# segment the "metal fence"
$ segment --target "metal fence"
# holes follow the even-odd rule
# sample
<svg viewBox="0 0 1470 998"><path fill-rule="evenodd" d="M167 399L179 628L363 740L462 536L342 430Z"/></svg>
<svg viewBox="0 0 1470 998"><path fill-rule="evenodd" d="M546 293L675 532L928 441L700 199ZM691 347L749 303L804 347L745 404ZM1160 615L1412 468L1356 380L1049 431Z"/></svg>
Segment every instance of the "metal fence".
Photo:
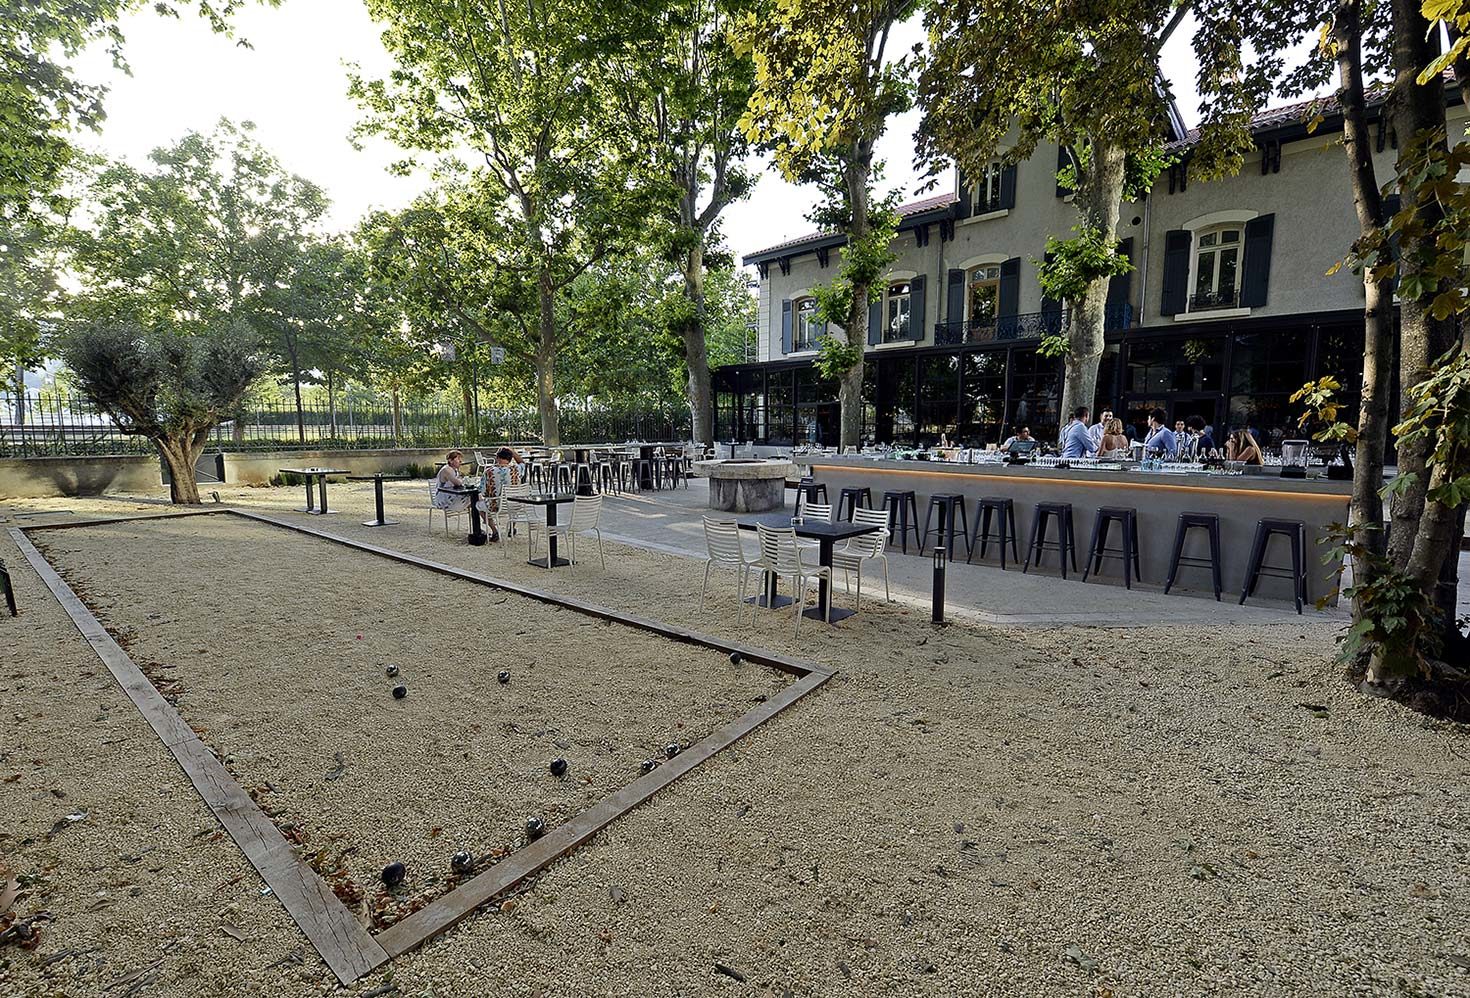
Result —
<svg viewBox="0 0 1470 998"><path fill-rule="evenodd" d="M472 433L461 408L439 405L402 405L396 423L391 402L346 400L334 408L319 404L304 405L300 413L293 404L252 405L238 418L215 427L208 448L224 451L312 449L425 448L501 441L538 442L541 438L540 416L535 409L482 410ZM123 429L80 397L52 393L24 395L0 392L0 458L154 453L147 439ZM687 409L630 409L568 403L560 407L561 442L565 444L636 440L678 440L688 438L691 423Z"/></svg>

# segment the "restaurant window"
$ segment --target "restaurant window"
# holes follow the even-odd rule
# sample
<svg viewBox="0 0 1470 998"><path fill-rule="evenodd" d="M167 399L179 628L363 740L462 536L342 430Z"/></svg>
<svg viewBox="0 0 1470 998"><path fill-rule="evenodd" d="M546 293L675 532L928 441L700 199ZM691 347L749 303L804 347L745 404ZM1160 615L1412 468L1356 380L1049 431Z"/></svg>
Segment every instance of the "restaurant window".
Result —
<svg viewBox="0 0 1470 998"><path fill-rule="evenodd" d="M1000 210L1001 204L1001 181L1003 166L999 159L989 163L978 177L974 187L973 214L984 214Z"/></svg>
<svg viewBox="0 0 1470 998"><path fill-rule="evenodd" d="M911 286L907 281L891 283L887 288L886 320L883 330L883 342L910 341L911 317Z"/></svg>
<svg viewBox="0 0 1470 998"><path fill-rule="evenodd" d="M913 357L884 357L874 364L876 387L876 415L873 435L877 443L912 444L914 440L915 420L915 363Z"/></svg>
<svg viewBox="0 0 1470 998"><path fill-rule="evenodd" d="M960 393L960 373L961 359L957 353L924 357L919 361L918 408L917 431L920 445L936 444L941 435L952 438L956 435Z"/></svg>
<svg viewBox="0 0 1470 998"><path fill-rule="evenodd" d="M1124 388L1130 394L1157 394L1163 392L1222 392L1223 388L1224 339L1220 337L1196 337L1184 340L1137 341L1129 344Z"/></svg>
<svg viewBox="0 0 1470 998"><path fill-rule="evenodd" d="M967 304L968 326L972 334L970 339L993 339L996 320L999 313L1000 263L977 266L969 272L967 288ZM976 336L977 331L989 334Z"/></svg>
<svg viewBox="0 0 1470 998"><path fill-rule="evenodd" d="M1281 440L1298 438L1297 417L1301 412L1301 406L1289 402L1289 398L1307 379L1308 354L1311 346L1309 331L1290 330L1235 335L1232 351L1229 414L1231 428L1250 427L1263 447L1279 448Z"/></svg>
<svg viewBox="0 0 1470 998"><path fill-rule="evenodd" d="M794 405L793 370L771 371L768 377L766 415L766 443L774 445L791 445L794 420Z"/></svg>
<svg viewBox="0 0 1470 998"><path fill-rule="evenodd" d="M1002 441L1001 426L1004 414L1006 379L1006 352L1002 350L990 350L966 354L963 359L962 382L958 431L962 443L968 446L981 446Z"/></svg>
<svg viewBox="0 0 1470 998"><path fill-rule="evenodd" d="M796 300L793 306L795 317L793 332L793 350L812 350L817 348L817 342L823 334L816 316L816 303L814 298L809 297Z"/></svg>
<svg viewBox="0 0 1470 998"><path fill-rule="evenodd" d="M1010 407L1005 432L1009 433L1015 426L1028 425L1036 438L1049 441L1056 439L1060 429L1059 412L1061 388L1061 360L1041 355L1033 349L1015 349L1010 352Z"/></svg>
<svg viewBox="0 0 1470 998"><path fill-rule="evenodd" d="M1189 302L1189 311L1202 311L1219 308L1232 308L1238 304L1238 285L1244 229L1238 225L1228 225L1204 230L1197 234L1192 291Z"/></svg>

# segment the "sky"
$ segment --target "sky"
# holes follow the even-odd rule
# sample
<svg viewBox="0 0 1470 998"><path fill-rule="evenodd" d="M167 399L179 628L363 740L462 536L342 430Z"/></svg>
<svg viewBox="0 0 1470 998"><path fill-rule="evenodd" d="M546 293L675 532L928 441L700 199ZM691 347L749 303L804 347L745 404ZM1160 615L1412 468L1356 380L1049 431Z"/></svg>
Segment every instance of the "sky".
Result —
<svg viewBox="0 0 1470 998"><path fill-rule="evenodd" d="M393 65L361 0L287 0L277 9L246 7L237 15L237 36L249 39L252 49L211 33L202 20L186 16L176 21L141 10L123 21L131 77L116 72L101 51L83 53L76 66L83 79L108 84L107 118L100 135L86 137L87 146L143 167L151 149L174 141L190 130L208 131L221 116L256 124L256 138L291 170L324 187L333 201L326 225L335 231L350 228L369 208L400 208L428 184L426 176L394 177L385 169L403 154L386 141L370 140L362 152L353 148L348 137L361 112L347 96L346 63L357 62L368 76L384 76ZM727 243L739 256L813 231L805 217L816 202L815 190L788 185L769 162L755 164L760 179L750 199L726 211L723 231ZM920 115L913 112L895 118L877 147L889 186L903 189L906 200L928 195L914 193L920 181L912 166L912 136ZM1166 47L1162 62L1187 124L1198 118L1188 18ZM923 39L917 19L898 28L889 49L899 51ZM945 177L936 191L947 190L953 179Z"/></svg>

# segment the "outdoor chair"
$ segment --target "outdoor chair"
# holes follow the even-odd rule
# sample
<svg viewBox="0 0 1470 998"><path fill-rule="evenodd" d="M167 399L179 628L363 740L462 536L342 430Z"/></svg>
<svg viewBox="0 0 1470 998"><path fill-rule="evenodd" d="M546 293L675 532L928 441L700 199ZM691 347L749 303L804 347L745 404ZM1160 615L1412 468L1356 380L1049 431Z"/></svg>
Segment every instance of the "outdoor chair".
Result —
<svg viewBox="0 0 1470 998"><path fill-rule="evenodd" d="M797 544L794 528L780 528L757 524L757 531L760 547L760 556L752 566L776 576L778 581L783 578L791 579L794 596L795 635L799 636L800 623L812 583L827 579L830 592L831 570L824 566L806 564L802 557L803 548ZM755 611L753 607L752 626L755 622Z"/></svg>
<svg viewBox="0 0 1470 998"><path fill-rule="evenodd" d="M863 563L870 560L877 560L882 562L886 601L892 602L889 580L888 564L885 551L888 540L887 511L859 508L853 511L853 522L858 524L873 525L881 528L876 532L849 538L845 547L832 551L833 570L843 570L847 591L851 592L851 579L849 573L856 573L857 586L856 609L860 610L862 586L862 571Z"/></svg>
<svg viewBox="0 0 1470 998"><path fill-rule="evenodd" d="M577 564L576 549L576 539L579 534L592 533L596 535L599 551L599 557L604 571L606 566L599 526L600 512L603 500L601 494L588 497L578 497L572 503L572 513L570 522L553 525L542 524L533 530L531 535L532 557L534 557L535 529L544 529L548 535L548 542L552 535L566 541L569 547L569 559L574 566Z"/></svg>
<svg viewBox="0 0 1470 998"><path fill-rule="evenodd" d="M435 512L442 512L445 519L445 532L449 533L449 518L454 517L456 521L456 529L458 529L458 519L468 511L469 505L466 497L455 494L446 494L441 496L438 480L436 478L429 486L430 503L429 510L429 528L432 530Z"/></svg>
<svg viewBox="0 0 1470 998"><path fill-rule="evenodd" d="M736 570L738 574L737 624L744 604L746 585L752 562L746 558L739 528L736 521L705 516L703 520L707 549L707 557L701 593L701 611L705 608L711 569L716 565L726 566Z"/></svg>
<svg viewBox="0 0 1470 998"><path fill-rule="evenodd" d="M831 523L833 508L831 504L808 502L803 505L800 515L807 520Z"/></svg>
<svg viewBox="0 0 1470 998"><path fill-rule="evenodd" d="M502 546L508 559L510 546L509 539L514 533L518 525L526 525L528 536L538 523L534 513L536 509L528 504L508 501L514 497L523 497L531 495L531 485L528 481L507 486L503 495L499 497L499 518L498 525L502 538ZM528 538L528 545L534 541Z"/></svg>

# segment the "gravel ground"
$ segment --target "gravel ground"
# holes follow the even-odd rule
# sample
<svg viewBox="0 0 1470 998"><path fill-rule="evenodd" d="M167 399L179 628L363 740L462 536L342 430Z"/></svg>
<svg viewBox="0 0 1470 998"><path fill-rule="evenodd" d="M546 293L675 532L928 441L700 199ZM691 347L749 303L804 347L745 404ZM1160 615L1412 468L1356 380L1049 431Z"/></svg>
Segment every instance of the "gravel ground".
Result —
<svg viewBox="0 0 1470 998"><path fill-rule="evenodd" d="M796 645L786 616L762 615L752 641L841 667L840 677L544 873L509 911L482 914L350 990L361 995L390 981L405 995L1451 995L1470 995L1468 732L1354 693L1331 662L1335 631L1314 620L1259 628L932 628L918 608L865 603L863 613L835 628L805 627ZM308 947L297 964L266 969L302 943L229 842L195 837L209 816L27 569L16 573L27 613L0 633L19 635L20 663L0 675L0 717L18 717L22 746L6 741L0 781L0 846L13 870L45 875L43 905L58 916L36 952L0 948L0 992L88 995L157 960L156 977L139 994L313 994L333 990L330 976ZM403 495L399 529L374 532L343 516L311 524L704 629L736 634L732 587L722 579L717 612L698 610L699 562L609 545L609 569L547 572L423 529L416 496ZM239 490L225 500L285 510L297 490ZM53 822L75 807L90 817L44 840ZM93 946L101 951L40 966L50 953ZM243 944L220 931L222 911L248 938ZM368 497L333 487L343 509ZM139 864L121 860L152 845ZM112 904L91 911L100 890Z"/></svg>

